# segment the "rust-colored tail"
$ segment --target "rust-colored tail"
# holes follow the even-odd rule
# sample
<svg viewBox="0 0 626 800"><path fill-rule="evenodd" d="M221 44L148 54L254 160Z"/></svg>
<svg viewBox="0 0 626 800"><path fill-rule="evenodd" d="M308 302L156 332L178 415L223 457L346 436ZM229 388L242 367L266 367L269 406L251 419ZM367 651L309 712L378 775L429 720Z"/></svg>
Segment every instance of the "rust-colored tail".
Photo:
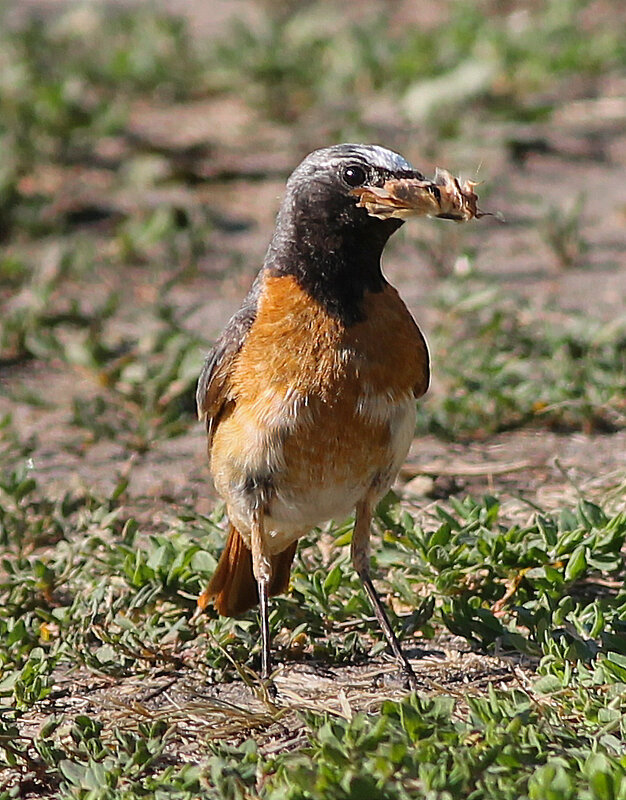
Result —
<svg viewBox="0 0 626 800"><path fill-rule="evenodd" d="M231 524L226 545L222 553L215 572L207 587L198 598L198 605L203 610L208 604L209 600L213 599L215 607L219 614L227 616L237 616L258 604L258 590L252 567L252 555L238 531ZM268 589L270 597L284 592L288 586L291 566L297 547L297 542L293 542L290 546L280 553L270 557L272 575Z"/></svg>

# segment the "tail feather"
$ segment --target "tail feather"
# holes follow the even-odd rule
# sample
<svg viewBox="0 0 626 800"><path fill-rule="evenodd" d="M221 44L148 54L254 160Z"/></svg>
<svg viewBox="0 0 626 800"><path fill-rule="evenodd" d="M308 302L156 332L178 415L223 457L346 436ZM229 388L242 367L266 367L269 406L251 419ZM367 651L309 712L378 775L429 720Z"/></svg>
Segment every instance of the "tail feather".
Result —
<svg viewBox="0 0 626 800"><path fill-rule="evenodd" d="M218 613L225 616L238 616L258 604L258 588L253 572L252 555L238 531L231 524L227 541L214 574L207 587L198 599L198 604L203 610L211 599ZM298 542L293 542L288 548L270 558L272 574L268 590L270 596L284 592L288 586L291 566Z"/></svg>
<svg viewBox="0 0 626 800"><path fill-rule="evenodd" d="M273 596L284 593L288 589L291 567L297 548L297 541L294 542L277 555L271 556L270 560L272 572L272 576L268 590L269 596Z"/></svg>

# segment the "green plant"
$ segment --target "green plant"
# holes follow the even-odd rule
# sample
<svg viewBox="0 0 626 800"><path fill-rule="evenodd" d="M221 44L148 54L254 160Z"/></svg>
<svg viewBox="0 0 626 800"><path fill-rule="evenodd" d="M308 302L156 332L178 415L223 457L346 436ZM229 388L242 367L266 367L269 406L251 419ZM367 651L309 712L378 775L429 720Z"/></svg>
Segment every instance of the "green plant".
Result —
<svg viewBox="0 0 626 800"><path fill-rule="evenodd" d="M418 429L433 432L448 438L478 437L528 424L547 425L560 430L616 430L624 426L623 376L626 365L626 326L621 318L605 324L575 312L568 314L539 310L523 299L507 300L494 289L475 282L470 277L450 280L442 286L439 295L439 321L431 335L432 356L439 380L436 390L419 403Z"/></svg>
<svg viewBox="0 0 626 800"><path fill-rule="evenodd" d="M545 242L552 252L558 265L564 269L578 264L583 255L588 251L589 245L582 231L582 214L586 197L581 193L568 208L562 208L555 206L549 208L540 225L540 231Z"/></svg>

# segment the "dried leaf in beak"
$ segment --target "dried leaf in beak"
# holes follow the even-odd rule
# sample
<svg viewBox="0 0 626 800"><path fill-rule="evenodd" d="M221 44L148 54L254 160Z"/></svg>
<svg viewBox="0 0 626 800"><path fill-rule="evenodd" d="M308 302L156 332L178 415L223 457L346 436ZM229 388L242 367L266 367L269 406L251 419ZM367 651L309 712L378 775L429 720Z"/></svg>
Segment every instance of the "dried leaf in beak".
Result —
<svg viewBox="0 0 626 800"><path fill-rule="evenodd" d="M404 219L414 216L428 216L459 221L467 221L491 214L480 210L477 205L478 197L474 190L476 183L469 180L462 182L445 170L437 168L432 181L409 178L389 179L382 187L368 186L354 189L352 193L359 197L358 207L365 207L370 215L381 219L396 218Z"/></svg>

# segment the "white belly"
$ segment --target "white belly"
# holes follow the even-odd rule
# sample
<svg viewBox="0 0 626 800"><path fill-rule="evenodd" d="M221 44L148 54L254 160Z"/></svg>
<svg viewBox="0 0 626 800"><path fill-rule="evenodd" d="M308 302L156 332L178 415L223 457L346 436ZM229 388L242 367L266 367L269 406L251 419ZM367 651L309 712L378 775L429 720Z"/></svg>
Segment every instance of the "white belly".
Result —
<svg viewBox="0 0 626 800"><path fill-rule="evenodd" d="M273 489L265 508L264 524L270 552L277 553L314 527L330 519L343 520L368 493L374 493L373 499L375 503L387 492L404 461L414 434L416 410L413 394L394 399L380 395L364 395L348 417L339 414L337 408L321 406L313 410L314 421L311 425L311 406L305 405L301 419L292 413L287 437L254 435L249 440L253 444L247 455L248 470L254 470L253 463L273 463ZM216 486L226 501L230 519L248 541L253 509L249 493L237 490L237 482L230 476L215 476Z"/></svg>

